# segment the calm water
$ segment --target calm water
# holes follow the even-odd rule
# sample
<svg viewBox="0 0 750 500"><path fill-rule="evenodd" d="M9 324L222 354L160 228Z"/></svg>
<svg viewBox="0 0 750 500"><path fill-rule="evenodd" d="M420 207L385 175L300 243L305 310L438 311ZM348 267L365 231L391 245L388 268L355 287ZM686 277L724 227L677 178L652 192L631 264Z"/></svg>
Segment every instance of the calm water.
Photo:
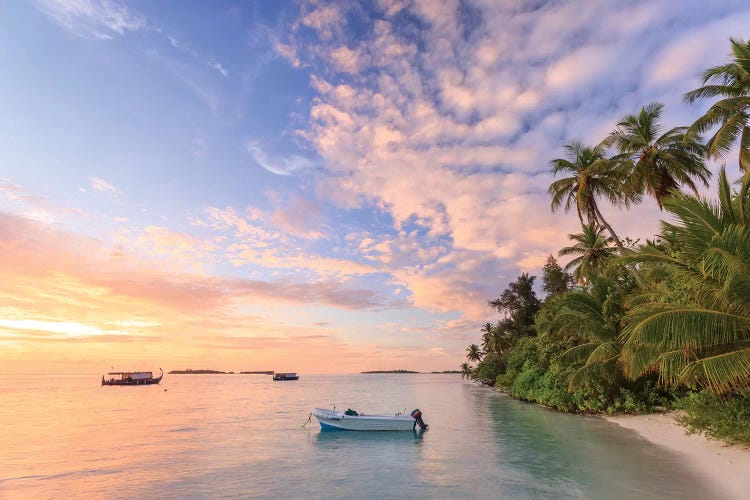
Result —
<svg viewBox="0 0 750 500"><path fill-rule="evenodd" d="M271 497L490 498L715 498L672 455L641 440L634 433L597 419L566 415L508 398L491 390L464 383L458 375L385 375L305 376L298 382L272 382L268 376L242 375L166 375L160 386L128 387L101 387L96 376L49 377L45 376L0 377L0 498L93 497L197 498ZM349 407L369 413L391 413L420 407L430 428L425 434L321 432L315 419L302 429L312 406L335 406L340 409Z"/></svg>

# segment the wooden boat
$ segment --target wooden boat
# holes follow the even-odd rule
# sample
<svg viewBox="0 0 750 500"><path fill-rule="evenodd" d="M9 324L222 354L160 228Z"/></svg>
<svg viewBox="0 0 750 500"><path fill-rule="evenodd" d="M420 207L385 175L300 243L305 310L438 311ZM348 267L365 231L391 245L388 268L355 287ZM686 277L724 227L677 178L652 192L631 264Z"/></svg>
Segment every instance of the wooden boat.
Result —
<svg viewBox="0 0 750 500"><path fill-rule="evenodd" d="M410 414L380 415L363 415L348 409L346 412L316 408L311 413L318 419L322 430L380 431L404 431L415 430L418 425L422 429L426 429L427 425L421 418L421 411L417 409Z"/></svg>
<svg viewBox="0 0 750 500"><path fill-rule="evenodd" d="M103 374L101 382L102 385L146 385L159 384L163 377L163 372L160 367L160 377L153 377L153 372L111 372L107 374L107 379Z"/></svg>
<svg viewBox="0 0 750 500"><path fill-rule="evenodd" d="M289 381L298 380L299 376L295 373L290 372L288 373L283 373L277 372L273 374L273 380L276 381Z"/></svg>

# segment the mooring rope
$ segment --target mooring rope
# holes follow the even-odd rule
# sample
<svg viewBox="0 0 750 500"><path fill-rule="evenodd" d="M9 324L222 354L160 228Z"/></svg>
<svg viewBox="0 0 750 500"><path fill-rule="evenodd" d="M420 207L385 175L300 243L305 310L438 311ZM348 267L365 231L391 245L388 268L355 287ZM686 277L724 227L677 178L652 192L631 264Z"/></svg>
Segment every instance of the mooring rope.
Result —
<svg viewBox="0 0 750 500"><path fill-rule="evenodd" d="M305 428L305 426L309 423L311 423L312 411L309 415L308 419L301 427L301 428Z"/></svg>

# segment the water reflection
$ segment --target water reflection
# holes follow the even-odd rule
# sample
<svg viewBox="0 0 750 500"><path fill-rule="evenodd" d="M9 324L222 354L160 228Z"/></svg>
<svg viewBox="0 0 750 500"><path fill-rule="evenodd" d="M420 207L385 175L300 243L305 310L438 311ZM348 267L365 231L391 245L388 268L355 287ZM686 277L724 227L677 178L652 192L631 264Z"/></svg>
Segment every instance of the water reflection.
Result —
<svg viewBox="0 0 750 500"><path fill-rule="evenodd" d="M625 431L599 418L560 413L534 404L518 401L503 395L484 391L476 396L476 408L487 410L489 427L494 428L496 447L496 465L515 480L506 482L509 494L522 491L541 496L605 498L699 499L716 498L715 494L691 475L677 455L653 446L632 432Z"/></svg>
<svg viewBox="0 0 750 500"><path fill-rule="evenodd" d="M320 444L330 443L357 442L390 442L392 441L405 442L421 441L426 430L402 431L360 431L338 430L322 430L315 435L316 442Z"/></svg>
<svg viewBox="0 0 750 500"><path fill-rule="evenodd" d="M164 380L170 391L130 390L104 390L86 377L69 377L63 382L53 377L8 378L0 374L0 423L7 431L0 440L0 498L40 498L82 496L96 498L133 497L156 498L216 497L325 498L377 497L382 498L680 498L717 498L684 469L678 458L637 438L635 434L600 420L562 414L522 403L446 375L402 375L308 376L298 385L279 385L260 379L232 376L175 376ZM421 407L430 426L428 432L393 432L319 431L316 425L300 429L312 408L326 401L384 414L392 409Z"/></svg>

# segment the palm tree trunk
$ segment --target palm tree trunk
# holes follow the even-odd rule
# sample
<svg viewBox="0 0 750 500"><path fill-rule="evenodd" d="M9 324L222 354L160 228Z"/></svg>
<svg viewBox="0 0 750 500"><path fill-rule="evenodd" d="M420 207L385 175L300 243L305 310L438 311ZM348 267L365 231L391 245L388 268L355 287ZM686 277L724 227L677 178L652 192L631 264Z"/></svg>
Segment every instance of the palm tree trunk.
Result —
<svg viewBox="0 0 750 500"><path fill-rule="evenodd" d="M613 229L609 223L605 219L599 210L598 205L594 205L594 209L597 217L601 223L605 226L613 238L621 256L625 256L625 249L622 243ZM644 284L642 279L640 275L632 264L626 264L626 267L630 270L634 277L638 285L642 288L644 288Z"/></svg>

